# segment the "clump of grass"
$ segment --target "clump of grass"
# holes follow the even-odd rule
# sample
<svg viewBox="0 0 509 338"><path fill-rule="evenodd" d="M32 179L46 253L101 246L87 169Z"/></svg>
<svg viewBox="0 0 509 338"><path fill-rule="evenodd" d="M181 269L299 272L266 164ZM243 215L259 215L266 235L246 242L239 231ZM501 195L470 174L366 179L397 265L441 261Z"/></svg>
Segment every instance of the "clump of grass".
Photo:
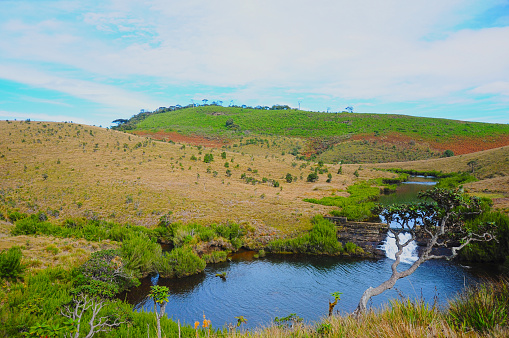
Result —
<svg viewBox="0 0 509 338"><path fill-rule="evenodd" d="M203 271L206 265L205 261L197 255L189 248L174 248L171 252L163 254L157 263L157 268L161 277L165 278L178 277L183 277L195 274Z"/></svg>
<svg viewBox="0 0 509 338"><path fill-rule="evenodd" d="M297 238L285 239L277 239L268 244L268 248L270 251L278 253L286 252L297 253L323 254L336 255L342 253L342 245L338 241L335 226L329 221L324 219L322 215L317 215L312 220L313 227L310 232Z"/></svg>
<svg viewBox="0 0 509 338"><path fill-rule="evenodd" d="M209 254L204 254L202 257L203 260L207 263L217 263L226 261L227 257L227 252L223 251L214 251Z"/></svg>
<svg viewBox="0 0 509 338"><path fill-rule="evenodd" d="M19 276L25 269L25 266L21 263L22 253L20 247L12 247L7 250L3 250L0 254L0 277L4 277L15 278Z"/></svg>
<svg viewBox="0 0 509 338"><path fill-rule="evenodd" d="M448 320L453 326L461 330L475 330L481 332L488 331L498 326L502 327L509 324L509 279L505 278L496 281L492 281L474 286L467 289L458 295L456 299L452 300L449 305Z"/></svg>

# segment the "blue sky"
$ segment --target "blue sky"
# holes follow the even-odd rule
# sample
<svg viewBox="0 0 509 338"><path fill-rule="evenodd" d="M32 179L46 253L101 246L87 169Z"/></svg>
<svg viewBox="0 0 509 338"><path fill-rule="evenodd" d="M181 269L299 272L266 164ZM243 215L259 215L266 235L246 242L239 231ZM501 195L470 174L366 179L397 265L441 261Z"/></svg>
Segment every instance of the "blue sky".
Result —
<svg viewBox="0 0 509 338"><path fill-rule="evenodd" d="M220 100L226 103L257 105L285 104L315 111L338 111L352 105L357 112L393 113L487 122L509 123L509 1L491 0L468 1L454 0L359 0L355 1L333 0L185 0L103 0L99 1L51 0L0 0L0 119L23 119L78 122L106 126L114 119L131 117L142 109L153 110L161 106Z"/></svg>

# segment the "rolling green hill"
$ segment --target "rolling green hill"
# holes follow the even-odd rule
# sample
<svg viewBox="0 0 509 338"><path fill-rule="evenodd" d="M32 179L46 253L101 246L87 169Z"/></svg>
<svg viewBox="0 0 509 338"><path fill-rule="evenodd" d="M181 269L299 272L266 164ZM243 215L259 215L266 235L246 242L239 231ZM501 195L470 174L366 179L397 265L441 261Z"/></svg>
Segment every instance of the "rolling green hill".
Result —
<svg viewBox="0 0 509 338"><path fill-rule="evenodd" d="M341 135L347 135L366 134L376 136L386 136L395 133L415 138L422 138L430 140L439 139L450 139L458 137L509 135L509 125L472 122L388 114L330 113L312 112L293 109L282 110L245 109L237 107L207 106L199 106L158 113L147 114L144 119L131 119L127 125L134 130L164 130L208 134L219 136L231 136L233 132L248 131L258 134L280 135L294 137L331 137ZM233 120L233 127L226 127L229 119Z"/></svg>
<svg viewBox="0 0 509 338"><path fill-rule="evenodd" d="M158 134L160 139L167 133L173 133L219 139L224 143L232 144L242 139L257 137L282 137L303 139L305 145L299 149L299 154L308 157L314 155L326 162L342 161L348 163L387 162L435 158L443 156L445 150L451 150L453 154L464 154L509 145L509 125L483 123L388 114L332 113L311 112L294 109L259 109L210 105L175 109L164 109L151 113L140 113L114 129L122 130L145 135ZM291 148L281 150L294 153Z"/></svg>

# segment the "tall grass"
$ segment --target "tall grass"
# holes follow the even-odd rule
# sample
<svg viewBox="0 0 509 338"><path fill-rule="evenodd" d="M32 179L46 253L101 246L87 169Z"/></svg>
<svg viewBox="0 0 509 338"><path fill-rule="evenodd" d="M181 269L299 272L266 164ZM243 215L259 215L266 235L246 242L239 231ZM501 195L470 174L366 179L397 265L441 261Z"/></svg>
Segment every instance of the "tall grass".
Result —
<svg viewBox="0 0 509 338"><path fill-rule="evenodd" d="M195 274L203 271L206 265L205 261L197 255L189 248L174 248L171 252L163 254L157 262L157 268L160 276L164 278L179 277L183 277Z"/></svg>
<svg viewBox="0 0 509 338"><path fill-rule="evenodd" d="M322 215L317 215L312 220L313 228L309 231L310 232L298 237L289 239L278 239L269 243L268 248L271 251L277 253L301 253L320 254L337 255L343 252L342 244L338 242L336 228L330 221L324 219Z"/></svg>
<svg viewBox="0 0 509 338"><path fill-rule="evenodd" d="M459 294L456 299L452 300L449 305L448 317L447 318L450 323L460 330L475 330L481 332L492 330L492 328L509 326L509 279L504 278L497 281L486 282L472 287Z"/></svg>

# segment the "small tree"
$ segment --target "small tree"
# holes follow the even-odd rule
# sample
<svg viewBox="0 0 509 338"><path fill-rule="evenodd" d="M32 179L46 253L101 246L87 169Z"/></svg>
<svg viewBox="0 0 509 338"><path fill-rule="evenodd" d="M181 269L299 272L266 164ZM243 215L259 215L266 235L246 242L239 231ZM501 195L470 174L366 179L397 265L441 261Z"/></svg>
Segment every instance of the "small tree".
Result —
<svg viewBox="0 0 509 338"><path fill-rule="evenodd" d="M475 170L479 165L478 166L478 161L474 159L474 160L469 161L467 164L470 168L471 169L471 173L474 174Z"/></svg>
<svg viewBox="0 0 509 338"><path fill-rule="evenodd" d="M454 152L452 150L448 149L449 150L445 150L443 154L444 157L450 157L454 156Z"/></svg>
<svg viewBox="0 0 509 338"><path fill-rule="evenodd" d="M78 338L80 335L80 327L83 316L89 309L92 310L92 316L88 323L89 325L89 331L85 338L90 338L99 332L108 332L113 328L117 327L126 322L119 319L121 318L111 318L111 316L105 316L98 318L97 317L99 313L105 304L105 300L97 300L84 294L79 294L73 301L73 306L65 305L63 310L60 311L61 315L67 318L77 326L73 335L68 337Z"/></svg>
<svg viewBox="0 0 509 338"><path fill-rule="evenodd" d="M310 173L307 178L307 182L316 182L318 179L318 174L314 172L312 173Z"/></svg>
<svg viewBox="0 0 509 338"><path fill-rule="evenodd" d="M445 259L449 260L455 257L461 249L473 241L491 241L494 237L488 227L493 225L488 223L479 228L476 233L464 227L464 219L480 214L481 210L479 199L467 196L457 190L450 190L436 188L419 193L419 197L429 199L417 204L395 205L387 207L380 205L374 208L374 212L381 215L387 223L389 233L394 236L398 250L395 256L395 260L391 267L392 273L389 279L375 288L370 287L364 292L354 313L358 315L366 311L368 301L374 296L378 295L394 286L397 280L409 276L424 262L434 259ZM426 238L426 247L419 252L419 258L407 269L403 271L397 271L404 248L417 238ZM399 237L400 233L409 233L412 238L402 243ZM449 248L451 252L447 254L434 252L434 248ZM395 222L399 227L391 227Z"/></svg>
<svg viewBox="0 0 509 338"><path fill-rule="evenodd" d="M156 285L151 287L150 297L154 300L154 311L156 315L157 331L157 338L161 338L161 329L160 320L163 316L165 312L165 308L168 301L169 295L169 289L164 286L160 286ZM159 307L159 310L156 309Z"/></svg>
<svg viewBox="0 0 509 338"><path fill-rule="evenodd" d="M293 179L293 176L289 173L287 173L285 177L286 182L288 183L292 183Z"/></svg>

